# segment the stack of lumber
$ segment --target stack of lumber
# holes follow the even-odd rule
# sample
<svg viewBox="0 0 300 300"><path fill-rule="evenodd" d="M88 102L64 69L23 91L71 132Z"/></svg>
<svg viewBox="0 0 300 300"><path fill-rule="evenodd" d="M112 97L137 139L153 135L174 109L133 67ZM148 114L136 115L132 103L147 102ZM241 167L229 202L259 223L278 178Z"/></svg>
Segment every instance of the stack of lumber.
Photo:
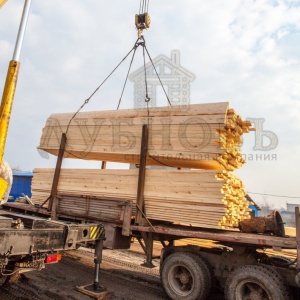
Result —
<svg viewBox="0 0 300 300"><path fill-rule="evenodd" d="M146 173L144 194L145 204L145 213L148 219L164 221L198 227L219 228L235 228L242 219L249 218L249 211L243 184L240 179L231 174L232 171L242 166L244 162L241 152L242 135L251 129L251 123L242 119L234 110L229 108L229 103L192 104L185 110L180 107L166 107L136 110L102 111L54 114L49 117L43 130L39 148L51 154L58 155L62 133L66 133L67 141L64 156L69 158L139 164L143 124L148 124L149 130L148 152L146 164L179 168L189 168L189 170L167 170L147 169ZM119 206L122 201L130 200L136 205L138 177L138 170L93 170L63 169L59 179L58 194L71 196L59 201L58 208L61 212L96 219L121 219L121 214ZM32 186L33 202L42 204L50 195L54 169L35 169ZM84 204L88 196L88 205ZM82 195L81 199L74 196Z"/></svg>
<svg viewBox="0 0 300 300"><path fill-rule="evenodd" d="M229 109L229 103L223 103L214 103L189 105L188 109L184 110L180 107L166 107L137 110L102 111L84 112L78 113L73 119L74 113L66 113L54 114L49 117L43 130L39 148L51 154L58 155L61 134L67 132L67 141L65 157L91 160L108 161L135 164L139 164L142 124L149 124L149 147L147 161L147 165L159 165L175 167L232 171L242 166L244 162L241 155L240 147L243 133L249 132L251 125L248 121L244 121L233 109Z"/></svg>
<svg viewBox="0 0 300 300"><path fill-rule="evenodd" d="M144 197L145 201L145 213L148 219L172 222L190 226L214 228L229 228L236 227L239 221L249 217L249 211L242 182L236 177L226 171L218 172L211 170L163 170L147 169L146 173ZM58 186L58 194L63 194L89 196L102 198L108 201L95 201L89 211L83 210L84 205L79 202L69 203L68 209L73 212L77 210L77 216L82 209L82 215L93 218L98 211L105 219L105 213L110 214L109 203L118 200L131 200L136 204L136 199L138 176L138 169L124 170L66 169L62 169ZM32 200L36 203L42 203L49 197L55 169L35 169L32 184Z"/></svg>

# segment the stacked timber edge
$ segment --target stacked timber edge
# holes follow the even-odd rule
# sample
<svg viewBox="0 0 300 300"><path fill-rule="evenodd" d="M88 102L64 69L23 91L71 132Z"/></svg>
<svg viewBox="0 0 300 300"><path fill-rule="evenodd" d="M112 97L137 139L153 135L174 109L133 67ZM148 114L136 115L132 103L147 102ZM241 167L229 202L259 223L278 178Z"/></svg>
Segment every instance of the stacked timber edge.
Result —
<svg viewBox="0 0 300 300"><path fill-rule="evenodd" d="M163 170L147 169L146 173L144 197L145 201L145 213L148 219L153 220L170 222L183 225L220 229L225 229L237 227L239 221L249 217L248 201L246 200L243 183L238 178L226 171L218 172L211 170ZM83 197L62 197L58 203L59 213L67 215L82 217L95 220L122 220L117 207L123 201L131 200L135 205L138 179L138 169L123 170L67 169L62 169L58 186L58 195L79 195ZM54 173L54 169L35 169L32 184L32 200L37 204L42 204L49 196L51 189ZM135 215L135 210L133 210L133 218Z"/></svg>
<svg viewBox="0 0 300 300"><path fill-rule="evenodd" d="M251 126L250 122L243 120L233 109L229 109L229 105L226 101L221 103L213 103L189 105L186 110L179 106L154 108L149 110L149 115L146 109L138 110L98 111L78 113L72 120L74 113L68 113L52 114L48 119L42 133L39 148L51 154L58 155L61 135L67 132L67 141L65 157L90 160L108 161L133 164L139 164L142 124L149 124L149 139L147 165L169 166L174 167L232 171L242 166L244 162L241 154L240 147L242 141L241 137L243 133L249 132Z"/></svg>

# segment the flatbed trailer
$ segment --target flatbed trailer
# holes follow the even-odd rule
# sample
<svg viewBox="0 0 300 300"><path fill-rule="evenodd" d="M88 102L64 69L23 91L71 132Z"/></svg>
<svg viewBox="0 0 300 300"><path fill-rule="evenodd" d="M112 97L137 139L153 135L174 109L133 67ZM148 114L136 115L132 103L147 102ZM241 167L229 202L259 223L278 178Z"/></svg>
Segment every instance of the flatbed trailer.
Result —
<svg viewBox="0 0 300 300"><path fill-rule="evenodd" d="M160 257L160 272L162 284L170 299L206 299L212 286L223 288L227 299L276 299L280 300L289 299L299 299L300 295L300 255L300 213L297 207L295 212L297 237L264 234L244 233L232 230L221 230L191 227L161 222L153 222L142 225L134 225L135 221L131 217L131 202L120 205L120 201L117 201L121 217L114 220L106 220L102 214L92 220L102 221L106 229L106 240L104 246L114 249L123 248L129 248L133 237L137 238L146 253L145 266L152 267L153 253L153 243L159 241L163 246ZM46 209L36 207L27 204L13 203L5 203L4 208L9 211L25 211L31 213L46 215L51 213ZM174 241L188 238L214 241L216 246L212 248L191 245L181 246L176 246ZM90 220L88 211L83 215L74 217L71 211L60 210L60 206L58 203L56 216L84 221ZM293 261L281 256L266 254L265 249L272 249L278 251L286 249L294 250L297 258ZM60 203L71 198L75 200L76 196L59 195ZM81 202L85 200L86 206L92 200L78 195L77 200ZM96 198L95 201L110 201L112 200Z"/></svg>

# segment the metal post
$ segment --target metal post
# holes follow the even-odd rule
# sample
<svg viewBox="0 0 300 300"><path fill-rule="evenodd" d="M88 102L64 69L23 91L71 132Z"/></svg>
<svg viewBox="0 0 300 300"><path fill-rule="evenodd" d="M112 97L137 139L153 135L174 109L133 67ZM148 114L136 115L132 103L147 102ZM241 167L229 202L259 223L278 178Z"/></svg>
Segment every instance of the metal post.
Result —
<svg viewBox="0 0 300 300"><path fill-rule="evenodd" d="M99 284L100 265L100 264L102 260L103 241L103 240L104 239L97 239L95 243L95 255L94 259L95 267L94 276L94 280L93 287L94 291L99 291L99 287L102 291L103 289Z"/></svg>
<svg viewBox="0 0 300 300"><path fill-rule="evenodd" d="M107 162L106 161L102 161L101 168L102 169L106 169Z"/></svg>
<svg viewBox="0 0 300 300"><path fill-rule="evenodd" d="M152 268L155 267L152 262L153 258L153 236L152 232L141 233L144 240L146 248L146 262L141 266L144 266L148 268Z"/></svg>
<svg viewBox="0 0 300 300"><path fill-rule="evenodd" d="M298 207L295 208L295 213L296 229L296 234L297 250L297 268L300 269L300 208Z"/></svg>
<svg viewBox="0 0 300 300"><path fill-rule="evenodd" d="M64 154L67 139L66 134L67 133L62 133L61 142L55 170L54 176L52 184L50 199L49 204L49 209L51 212L51 219L53 220L57 220L57 206L58 202L57 193L58 184L61 170L62 162Z"/></svg>
<svg viewBox="0 0 300 300"><path fill-rule="evenodd" d="M146 166L146 162L148 151L148 125L144 124L143 127L142 132L141 149L140 154L139 175L138 179L137 198L136 221L135 219L136 224L140 224L142 221L143 214L144 208L144 190L145 182Z"/></svg>
<svg viewBox="0 0 300 300"><path fill-rule="evenodd" d="M103 238L102 238L95 241L95 250L94 261L95 265L94 276L94 282L91 284L83 286L78 286L77 285L76 290L88 296L93 299L105 299L108 297L112 296L114 294L111 292L107 291L107 289L99 284L100 270L100 264L102 260L103 240Z"/></svg>
<svg viewBox="0 0 300 300"><path fill-rule="evenodd" d="M25 0L24 8L23 11L20 24L16 42L13 56L13 60L18 61L19 61L20 55L24 37L25 35L26 27L28 19L31 4L31 0Z"/></svg>

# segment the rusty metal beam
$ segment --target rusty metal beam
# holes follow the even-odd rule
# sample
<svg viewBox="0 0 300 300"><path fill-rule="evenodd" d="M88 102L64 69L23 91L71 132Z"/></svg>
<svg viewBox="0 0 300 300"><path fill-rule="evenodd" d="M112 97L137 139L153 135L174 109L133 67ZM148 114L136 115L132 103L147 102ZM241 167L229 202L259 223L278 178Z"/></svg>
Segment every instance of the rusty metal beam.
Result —
<svg viewBox="0 0 300 300"><path fill-rule="evenodd" d="M58 195L58 189L57 191L61 168L67 139L66 134L67 133L62 133L61 141L60 146L59 153L57 159L55 171L51 190L49 205L49 209L51 212L51 219L53 220L57 220L57 215Z"/></svg>
<svg viewBox="0 0 300 300"><path fill-rule="evenodd" d="M137 198L137 202L136 217L135 222L136 224L140 224L142 223L144 208L144 189L145 185L146 165L146 161L148 153L148 126L149 125L145 124L143 125L142 134L141 147L140 154L139 175L138 179Z"/></svg>
<svg viewBox="0 0 300 300"><path fill-rule="evenodd" d="M145 243L146 249L146 262L141 265L148 268L152 268L155 267L152 262L153 256L153 239L152 232L147 232L149 233L142 232L141 234L143 239Z"/></svg>
<svg viewBox="0 0 300 300"><path fill-rule="evenodd" d="M167 225L158 225L154 226L155 232L152 227L148 226L131 226L131 231L147 232L151 232L155 234L155 238L167 236L169 240L173 236L174 239L179 238L196 238L205 239L222 242L225 244L241 244L250 245L254 246L258 248L265 248L280 247L283 249L297 249L297 243L295 237L278 237L270 235L260 234L243 233L235 231L219 230L198 228L196 227L191 227L176 225Z"/></svg>
<svg viewBox="0 0 300 300"><path fill-rule="evenodd" d="M154 241L152 232L141 232L141 237L137 237L137 239L144 252L146 256L146 262L141 265L148 268L152 268L155 267L152 262L153 258L153 243Z"/></svg>

